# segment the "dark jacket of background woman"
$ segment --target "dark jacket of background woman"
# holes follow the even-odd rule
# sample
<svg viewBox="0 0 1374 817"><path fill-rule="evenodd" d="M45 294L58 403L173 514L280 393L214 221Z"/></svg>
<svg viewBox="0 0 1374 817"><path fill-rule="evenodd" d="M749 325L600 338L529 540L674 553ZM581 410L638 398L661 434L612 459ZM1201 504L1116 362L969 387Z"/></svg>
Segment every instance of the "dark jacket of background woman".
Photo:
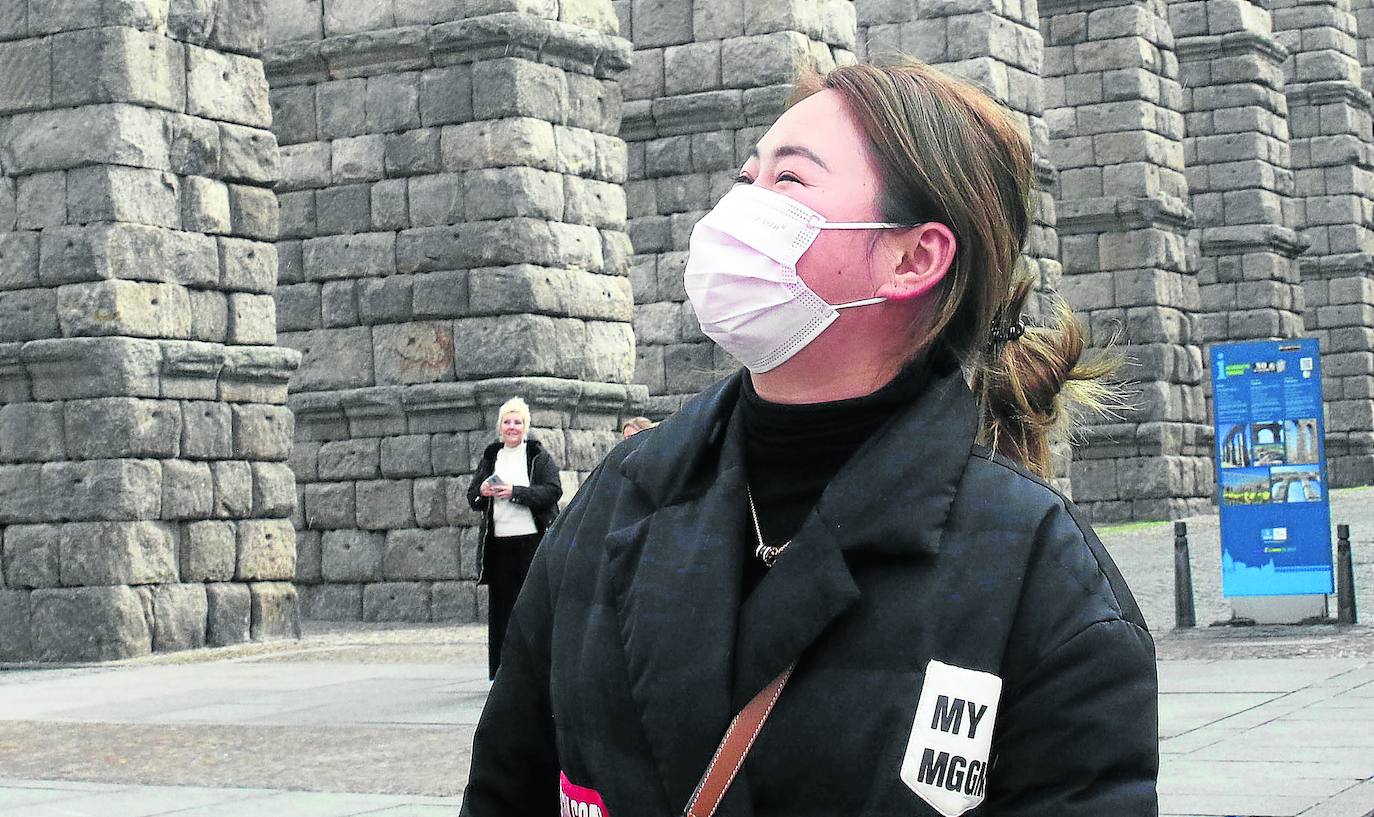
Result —
<svg viewBox="0 0 1374 817"><path fill-rule="evenodd" d="M542 535L552 523L558 512L557 504L562 495L562 487L557 466L550 454L535 439L526 439L526 463L530 486L513 486L511 501L529 508L534 519L538 534ZM477 558L478 584L485 584L486 549L494 533L492 500L479 494L481 483L493 474L497 455L504 443L497 441L486 447L467 491L467 498L472 509L483 512L483 520Z"/></svg>

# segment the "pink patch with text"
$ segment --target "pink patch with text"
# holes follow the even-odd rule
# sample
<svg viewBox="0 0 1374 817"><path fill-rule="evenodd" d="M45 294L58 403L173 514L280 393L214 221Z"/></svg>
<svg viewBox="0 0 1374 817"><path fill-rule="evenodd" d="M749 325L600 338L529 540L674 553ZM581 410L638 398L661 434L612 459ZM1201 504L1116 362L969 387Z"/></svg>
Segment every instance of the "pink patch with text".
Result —
<svg viewBox="0 0 1374 817"><path fill-rule="evenodd" d="M600 794L595 790L575 785L570 782L564 773L560 772L560 817L609 817L609 813Z"/></svg>

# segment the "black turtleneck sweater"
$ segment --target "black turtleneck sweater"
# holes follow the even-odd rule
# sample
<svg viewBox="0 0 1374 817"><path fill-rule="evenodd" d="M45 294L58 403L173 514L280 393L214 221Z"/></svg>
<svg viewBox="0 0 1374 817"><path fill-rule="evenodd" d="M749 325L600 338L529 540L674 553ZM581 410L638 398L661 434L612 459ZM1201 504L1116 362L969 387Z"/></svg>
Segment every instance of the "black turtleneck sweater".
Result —
<svg viewBox="0 0 1374 817"><path fill-rule="evenodd" d="M832 478L846 462L882 425L919 397L929 380L926 366L918 364L907 368L894 380L875 393L861 397L817 404L783 404L770 402L759 396L748 376L744 380L740 416L744 426L746 471L765 543L778 546L794 536ZM749 555L745 562L744 592L747 597L767 571L755 554L756 540L749 543Z"/></svg>

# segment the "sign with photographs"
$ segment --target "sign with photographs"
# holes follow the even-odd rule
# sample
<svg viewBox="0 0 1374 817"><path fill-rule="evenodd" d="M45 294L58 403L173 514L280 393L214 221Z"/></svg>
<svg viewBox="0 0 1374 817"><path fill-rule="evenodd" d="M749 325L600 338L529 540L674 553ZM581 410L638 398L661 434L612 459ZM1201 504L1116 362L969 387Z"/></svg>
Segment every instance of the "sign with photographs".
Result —
<svg viewBox="0 0 1374 817"><path fill-rule="evenodd" d="M1329 502L1327 492L1319 344L1317 338L1221 344L1211 348L1222 558L1222 590L1226 597L1325 594L1333 592Z"/></svg>

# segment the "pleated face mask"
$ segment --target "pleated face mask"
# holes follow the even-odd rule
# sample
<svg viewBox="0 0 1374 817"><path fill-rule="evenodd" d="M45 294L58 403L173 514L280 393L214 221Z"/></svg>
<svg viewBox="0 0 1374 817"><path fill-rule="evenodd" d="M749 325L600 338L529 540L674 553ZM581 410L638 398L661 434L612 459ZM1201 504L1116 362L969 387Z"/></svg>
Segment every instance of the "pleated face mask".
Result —
<svg viewBox="0 0 1374 817"><path fill-rule="evenodd" d="M797 274L796 263L824 230L860 230L900 228L908 225L879 222L828 222L825 217L790 198L762 187L740 184L731 189L694 227L684 276L685 288L703 332L754 373L764 373L782 364L816 338L838 317L838 310L880 303L888 299L877 297L831 305L819 297Z"/></svg>

